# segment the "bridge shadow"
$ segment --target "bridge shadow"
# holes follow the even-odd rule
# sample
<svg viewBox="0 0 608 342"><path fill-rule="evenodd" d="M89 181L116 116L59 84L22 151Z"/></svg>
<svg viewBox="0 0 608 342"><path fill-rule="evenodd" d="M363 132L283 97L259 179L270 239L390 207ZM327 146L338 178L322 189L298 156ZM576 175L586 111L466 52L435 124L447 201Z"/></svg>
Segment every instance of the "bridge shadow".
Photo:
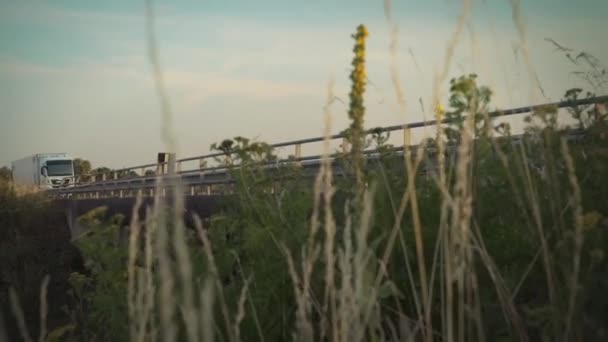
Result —
<svg viewBox="0 0 608 342"><path fill-rule="evenodd" d="M87 232L87 228L78 223L78 218L92 210L101 207L106 207L106 213L107 217L111 217L117 214L124 215L123 225L128 225L131 221L136 203L136 197L129 197L127 198L110 198L88 199L59 199L55 201L57 206L61 207L65 214L69 229L71 238L74 239ZM222 202L227 199L227 195L209 195L207 196L188 196L184 198L184 210L183 217L185 225L189 227L194 227L193 215L196 214L202 219L207 219L217 212ZM143 197L141 206L138 211L138 216L143 219L146 214L146 210L153 207L154 203L154 197ZM161 199L170 206L173 202L170 197L165 197Z"/></svg>

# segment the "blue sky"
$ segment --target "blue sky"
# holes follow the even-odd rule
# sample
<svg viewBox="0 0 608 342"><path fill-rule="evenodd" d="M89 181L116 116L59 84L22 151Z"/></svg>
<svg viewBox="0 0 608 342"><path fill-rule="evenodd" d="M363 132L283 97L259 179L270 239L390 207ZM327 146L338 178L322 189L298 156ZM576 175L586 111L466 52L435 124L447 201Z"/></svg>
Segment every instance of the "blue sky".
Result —
<svg viewBox="0 0 608 342"><path fill-rule="evenodd" d="M394 1L392 15L399 26L397 63L407 102L405 115L399 110L390 82L389 32L382 1L349 0L331 1L195 0L189 1L156 1L158 44L172 109L180 157L204 154L212 143L237 134L271 142L320 135L323 130L323 108L330 76L335 77L335 94L346 101L352 44L351 34L360 22L369 26L368 67L371 83L366 92L368 127L422 120L425 115L419 103L431 103L434 75L443 67L447 44L454 30L463 2L451 0ZM95 166L121 167L153 161L155 153L164 149L160 136L160 112L146 53L144 1L21 1L0 1L0 165L8 165L10 161L38 152L65 152L91 160ZM605 42L608 2L599 0L562 1L554 0L521 1L531 69L518 48L521 43L512 16L510 1L476 0L450 65L448 78L475 71L483 82L495 91L494 107L504 108L556 100L571 86L591 87L568 73L586 68L572 64L543 38L550 37L578 52L586 51L608 64L608 46ZM333 107L333 132L346 127L346 107L337 101ZM531 75L536 72L545 94L541 94Z"/></svg>

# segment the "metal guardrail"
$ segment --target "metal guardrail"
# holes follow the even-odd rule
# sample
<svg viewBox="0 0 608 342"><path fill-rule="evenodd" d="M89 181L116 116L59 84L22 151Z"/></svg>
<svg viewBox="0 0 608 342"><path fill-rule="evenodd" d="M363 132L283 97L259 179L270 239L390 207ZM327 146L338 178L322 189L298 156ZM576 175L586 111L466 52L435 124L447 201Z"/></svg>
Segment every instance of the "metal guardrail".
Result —
<svg viewBox="0 0 608 342"><path fill-rule="evenodd" d="M180 173L156 176L126 178L85 184L74 187L57 189L50 191L57 196L74 195L78 198L123 197L132 197L138 194L146 196L154 196L157 191L161 191L164 196L167 189L174 187L174 181L178 180L183 189L187 191L183 194L196 195L208 195L232 193L235 181L232 177L230 171L237 169L239 165L228 167L224 166L219 170L210 172L192 171L184 171ZM317 173L323 159L323 154L299 158L304 162L299 162L303 176L313 178ZM342 153L335 153L326 157L332 162L334 177L340 177L346 174L340 164L336 163L337 158ZM282 164L293 163L293 159L267 162L261 166L269 170L276 168ZM370 164L380 159L380 152L374 149L364 151ZM566 138L571 141L577 141L585 135L583 131L572 131ZM403 157L404 153L403 147L391 147L386 152L393 152L398 157ZM510 136L511 144L517 144L521 142L523 135ZM433 165L423 164L421 170L423 174L433 171ZM447 152L456 150L457 146L450 145L446 146ZM433 147L428 147L424 150L431 154L435 152ZM418 146L412 146L412 153L417 153Z"/></svg>
<svg viewBox="0 0 608 342"><path fill-rule="evenodd" d="M93 181L81 183L69 188L54 189L49 191L53 193L64 194L68 193L72 194L98 192L110 192L113 196L115 191L119 191L119 196L123 195L125 191L134 190L138 191L147 189L152 191L159 181L167 181L174 177L182 178L183 184L191 186L195 184L206 187L206 192L210 193L212 185L224 185L233 183L229 176L229 167L224 165L208 167L201 167L189 170L181 170L182 163L198 160L201 165L204 160L227 156L225 152L217 152L203 155L179 159L175 159L176 175L172 176L168 175L163 171L169 167L168 162L146 164L100 173L94 173L84 176ZM543 108L550 107L562 108L589 105L608 102L608 95L568 101L563 101L496 111L488 113L489 118L495 118L527 113ZM268 145L272 148L295 146L295 153L293 158L279 160L266 164L297 163L318 166L323 155L301 156L301 145L325 141L325 136L309 138L282 142ZM365 135L397 131L401 129L404 133L411 129L437 125L436 119L412 123L374 128L365 131ZM329 140L343 139L343 149L347 147L346 132L330 135ZM151 168L155 168L155 174L146 176L145 171ZM454 121L445 119L438 124L443 125L453 123ZM130 172L138 170L142 174L135 176L128 176ZM395 151L403 151L405 144L400 147L395 147ZM128 174L127 177L119 177L120 174ZM371 155L374 150L364 152ZM101 175L101 181L96 180ZM334 158L336 154L328 156Z"/></svg>

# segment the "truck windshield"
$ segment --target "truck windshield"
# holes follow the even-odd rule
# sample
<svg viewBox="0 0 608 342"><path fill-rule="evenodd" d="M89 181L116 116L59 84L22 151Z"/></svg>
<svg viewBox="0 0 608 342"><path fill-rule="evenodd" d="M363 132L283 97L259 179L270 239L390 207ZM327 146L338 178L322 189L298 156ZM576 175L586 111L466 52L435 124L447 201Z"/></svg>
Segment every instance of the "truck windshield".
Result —
<svg viewBox="0 0 608 342"><path fill-rule="evenodd" d="M46 162L48 172L48 176L73 176L73 168L71 160L52 160Z"/></svg>

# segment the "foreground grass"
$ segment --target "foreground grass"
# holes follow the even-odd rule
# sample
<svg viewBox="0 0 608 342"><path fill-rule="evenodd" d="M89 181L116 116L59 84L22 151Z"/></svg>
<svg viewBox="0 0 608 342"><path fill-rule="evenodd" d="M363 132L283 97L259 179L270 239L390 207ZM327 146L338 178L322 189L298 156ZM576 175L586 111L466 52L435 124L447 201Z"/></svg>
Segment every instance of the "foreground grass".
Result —
<svg viewBox="0 0 608 342"><path fill-rule="evenodd" d="M62 209L54 205L47 199L35 193L16 188L8 182L0 180L0 340L16 341L21 338L19 324L30 335L46 334L39 328L45 325L52 327L61 326L70 322L70 316L62 307L70 303L68 277L71 272L85 272L79 250L70 243L70 234ZM41 308L41 296L47 304L47 309Z"/></svg>

